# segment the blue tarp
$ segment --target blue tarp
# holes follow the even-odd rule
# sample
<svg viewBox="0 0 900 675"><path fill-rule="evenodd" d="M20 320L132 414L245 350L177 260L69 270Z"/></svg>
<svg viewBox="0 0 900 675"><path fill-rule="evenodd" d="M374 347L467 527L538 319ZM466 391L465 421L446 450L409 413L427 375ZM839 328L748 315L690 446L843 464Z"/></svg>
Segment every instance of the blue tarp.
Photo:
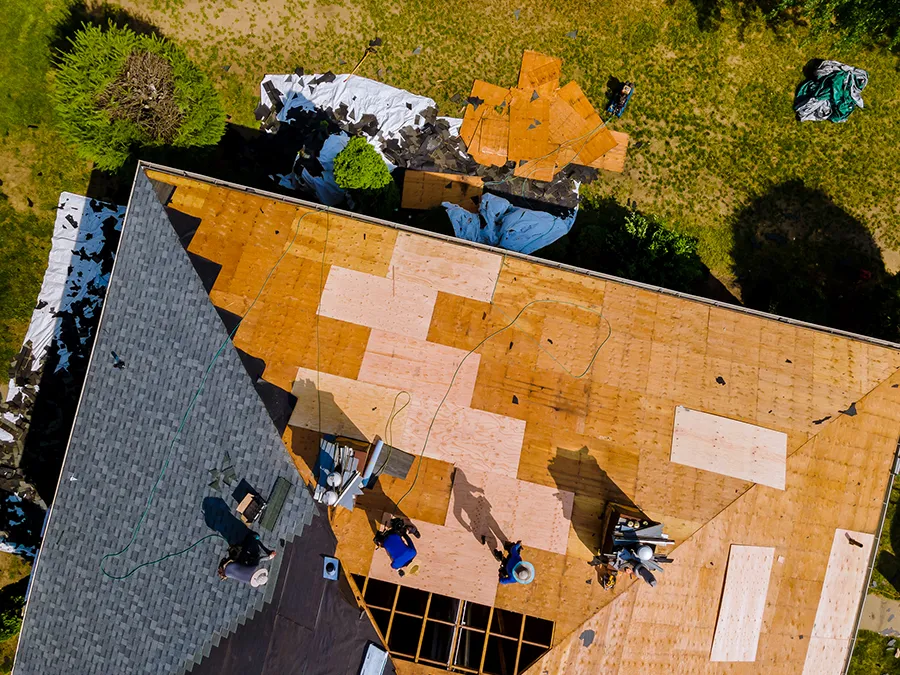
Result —
<svg viewBox="0 0 900 675"><path fill-rule="evenodd" d="M509 201L493 194L484 194L480 202L479 214L471 213L459 206L448 202L443 203L450 219L456 236L471 241L497 246L514 251L529 254L552 243L569 232L575 221L577 209L567 218L559 218L549 213L512 206Z"/></svg>

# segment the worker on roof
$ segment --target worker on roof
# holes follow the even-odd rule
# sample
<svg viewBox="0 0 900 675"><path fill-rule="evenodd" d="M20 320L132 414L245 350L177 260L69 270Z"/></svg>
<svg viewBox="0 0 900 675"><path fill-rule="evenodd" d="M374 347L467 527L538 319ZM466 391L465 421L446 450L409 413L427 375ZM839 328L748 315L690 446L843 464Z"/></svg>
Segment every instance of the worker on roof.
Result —
<svg viewBox="0 0 900 675"><path fill-rule="evenodd" d="M506 542L503 546L507 553L505 557L500 550L494 550L492 555L501 563L499 571L499 582L504 585L516 583L529 584L534 580L535 574L534 566L522 559L523 548L520 540L514 543Z"/></svg>
<svg viewBox="0 0 900 675"><path fill-rule="evenodd" d="M417 538L421 536L415 525L408 523L403 518L392 518L387 530L377 533L374 538L376 548L384 548L391 559L391 568L398 570L399 576L404 576L403 568L407 567L417 555L416 549L409 535L411 534Z"/></svg>
<svg viewBox="0 0 900 675"><path fill-rule="evenodd" d="M218 573L221 579L231 579L248 584L255 588L265 585L268 580L268 570L259 564L263 561L272 561L276 556L276 551L269 549L263 545L257 533L250 530L240 545L229 547L228 555L219 562Z"/></svg>

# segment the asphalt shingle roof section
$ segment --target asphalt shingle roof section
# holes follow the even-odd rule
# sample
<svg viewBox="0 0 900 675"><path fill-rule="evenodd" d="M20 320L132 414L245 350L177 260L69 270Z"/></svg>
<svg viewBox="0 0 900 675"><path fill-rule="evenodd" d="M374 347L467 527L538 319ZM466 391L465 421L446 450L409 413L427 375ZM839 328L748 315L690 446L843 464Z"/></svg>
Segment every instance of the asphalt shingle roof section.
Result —
<svg viewBox="0 0 900 675"><path fill-rule="evenodd" d="M56 497L33 582L15 666L16 675L178 672L210 650L213 636L226 634L262 606L266 592L217 577L216 568L227 547L221 539L210 539L182 556L140 570L130 578L119 582L102 576L99 558L127 544L159 474L180 421L212 357L228 335L148 179L139 169L98 336ZM260 530L264 544L281 549L280 540L291 540L313 517L314 505L233 347L229 342L216 362L172 453L171 460L141 531L128 553L106 562L107 570L120 575L139 564L184 548L213 531L204 522L203 499L221 498L233 509L232 486L212 481L216 471L233 464L237 476L266 497L280 475L294 483L274 531ZM113 368L112 350L125 361L125 368ZM275 579L266 588L271 595Z"/></svg>

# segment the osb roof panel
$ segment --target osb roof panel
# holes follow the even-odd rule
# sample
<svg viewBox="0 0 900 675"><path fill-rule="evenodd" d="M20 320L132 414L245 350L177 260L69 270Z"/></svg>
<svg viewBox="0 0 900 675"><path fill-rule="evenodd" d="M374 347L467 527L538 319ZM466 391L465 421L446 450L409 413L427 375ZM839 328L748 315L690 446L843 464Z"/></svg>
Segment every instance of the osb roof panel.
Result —
<svg viewBox="0 0 900 675"><path fill-rule="evenodd" d="M582 672L621 662L620 671L728 672L728 664L708 664L722 577L731 543L776 547L775 605L767 611L754 672L800 672L806 648L796 636L809 635L835 527L871 533L876 527L900 414L893 378L900 365L900 351L879 345L504 255L490 301L438 290L430 314L426 342L467 351L522 313L516 324L477 349L480 361L470 407L525 422L517 479L576 493L566 555L528 549L539 575L529 589L498 588L496 606L555 620L558 646L548 657L550 672ZM284 250L293 227L299 227L296 242L235 337L236 346L264 363L262 379L289 391L299 367L357 380L372 329L333 319L316 318L321 292L332 265L389 279L398 230L336 214L311 213L306 207L159 173L152 176L178 185L168 206L201 218L189 251L222 265L210 295L214 303L244 308L257 293L261 277ZM783 432L787 435L787 489L782 491L669 462L675 410L678 405ZM631 500L661 522L680 545L656 589L622 583L614 595L602 591L587 564L596 543L596 522L607 500ZM408 516L440 525L450 497L447 475L423 470L423 477L404 506ZM371 531L364 512L337 517L335 525L349 571L366 574L372 553ZM576 636L586 627L596 632L595 648L582 650ZM400 496L409 485L386 482L385 491ZM841 415L855 401L857 416ZM294 449L293 458L301 468L305 459ZM601 343L595 362L580 376Z"/></svg>

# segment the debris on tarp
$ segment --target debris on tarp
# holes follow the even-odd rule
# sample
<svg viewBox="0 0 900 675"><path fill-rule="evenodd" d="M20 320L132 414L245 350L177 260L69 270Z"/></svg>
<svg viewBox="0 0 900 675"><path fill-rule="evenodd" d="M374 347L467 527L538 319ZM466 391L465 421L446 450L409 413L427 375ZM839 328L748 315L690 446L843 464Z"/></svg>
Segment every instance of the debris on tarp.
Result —
<svg viewBox="0 0 900 675"><path fill-rule="evenodd" d="M110 273L125 208L65 192L60 195L47 268L22 348L10 366L8 395L0 404L0 488L5 495L0 508L0 550L31 556L37 550L43 511L46 506L20 467L33 412L41 386L49 377L54 383L49 391L61 396L77 395L77 391L68 391L63 383L72 380L71 367L86 365ZM58 427L61 437L66 435L67 421L52 418L53 412L62 413L45 400L42 404L41 428L49 436ZM40 463L52 464L51 450L44 448ZM61 455L65 448L62 441L55 450ZM71 383L70 390L81 388L79 381ZM31 466L31 474L38 469Z"/></svg>
<svg viewBox="0 0 900 675"><path fill-rule="evenodd" d="M861 93L868 83L868 75L866 71L834 61L826 60L821 63L813 73L813 77L805 81L799 88L795 99L794 108L800 121L820 121L845 122L856 107L864 108Z"/></svg>
<svg viewBox="0 0 900 675"><path fill-rule="evenodd" d="M569 232L576 219L577 209L573 210L569 216L562 218L546 212L513 206L508 200L493 194L486 194L480 199L479 214L474 214L455 204L448 202L443 204L451 221L456 236L471 241L496 246L523 253L529 254L552 243Z"/></svg>
<svg viewBox="0 0 900 675"><path fill-rule="evenodd" d="M296 136L304 139L291 172L277 178L284 187L301 190L308 189L322 202L333 205L340 196L326 176L321 180L312 180L324 175L326 170L319 158L325 142L331 136L342 132L352 135L363 134L390 166L475 176L491 183L492 191L570 209L578 205L577 184L590 182L598 176L596 169L573 164L557 174L552 181L540 182L514 176L516 164L511 161L500 167L483 166L469 155L458 131L463 120L440 116L433 100L355 75L346 82L347 75L330 76L323 81L321 75L292 73L284 75L268 75L261 86L261 105L270 111L260 125L271 133L278 133L283 124ZM273 92L280 102L280 111L276 113L271 100ZM623 151L610 167L621 166L625 160Z"/></svg>

